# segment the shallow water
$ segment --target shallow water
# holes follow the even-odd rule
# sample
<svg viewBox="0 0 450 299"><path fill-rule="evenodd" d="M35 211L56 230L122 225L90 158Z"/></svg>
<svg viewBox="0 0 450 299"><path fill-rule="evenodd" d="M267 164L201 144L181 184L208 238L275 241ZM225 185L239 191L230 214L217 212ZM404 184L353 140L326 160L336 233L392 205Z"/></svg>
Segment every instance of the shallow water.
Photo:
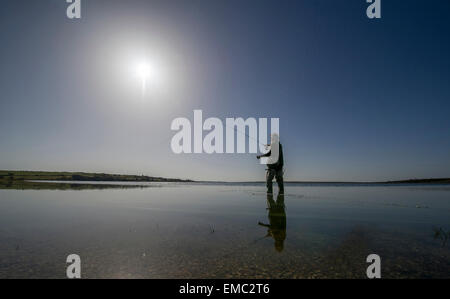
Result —
<svg viewBox="0 0 450 299"><path fill-rule="evenodd" d="M83 278L366 278L366 257L373 252L381 257L382 278L450 278L450 241L446 243L445 232L450 232L450 186L377 186L287 185L285 197L266 197L263 185L253 184L232 185L228 184L160 184L157 188L81 191L28 191L0 190L0 278L66 278L66 256L75 253L81 257ZM434 229L440 229L445 233L436 235Z"/></svg>

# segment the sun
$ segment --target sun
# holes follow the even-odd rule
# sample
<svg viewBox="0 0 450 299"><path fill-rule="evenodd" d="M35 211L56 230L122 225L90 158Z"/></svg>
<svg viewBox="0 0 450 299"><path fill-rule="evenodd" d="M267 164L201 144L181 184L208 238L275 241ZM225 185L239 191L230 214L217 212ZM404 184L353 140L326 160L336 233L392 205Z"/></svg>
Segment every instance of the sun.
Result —
<svg viewBox="0 0 450 299"><path fill-rule="evenodd" d="M149 77L151 70L150 66L146 61L142 61L136 64L136 74L141 80L145 80Z"/></svg>
<svg viewBox="0 0 450 299"><path fill-rule="evenodd" d="M133 88L140 87L142 99L150 99L148 98L156 99L164 92L167 75L166 66L158 56L142 55L129 55L130 57L126 60L127 74L132 83Z"/></svg>
<svg viewBox="0 0 450 299"><path fill-rule="evenodd" d="M155 81L156 75L155 67L150 63L146 60L138 61L135 65L135 74L140 81L140 82L142 86L142 94L145 95L147 90L148 85L154 81Z"/></svg>

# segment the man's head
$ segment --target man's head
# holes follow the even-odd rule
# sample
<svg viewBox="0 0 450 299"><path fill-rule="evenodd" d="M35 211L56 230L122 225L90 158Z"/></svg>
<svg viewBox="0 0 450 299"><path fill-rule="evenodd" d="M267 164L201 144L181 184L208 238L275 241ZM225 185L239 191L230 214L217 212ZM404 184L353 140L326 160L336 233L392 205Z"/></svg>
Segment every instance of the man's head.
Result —
<svg viewBox="0 0 450 299"><path fill-rule="evenodd" d="M278 252L282 252L284 248L284 242L286 238L286 231L284 230L277 230L273 232L272 235L274 239L274 246L276 251Z"/></svg>

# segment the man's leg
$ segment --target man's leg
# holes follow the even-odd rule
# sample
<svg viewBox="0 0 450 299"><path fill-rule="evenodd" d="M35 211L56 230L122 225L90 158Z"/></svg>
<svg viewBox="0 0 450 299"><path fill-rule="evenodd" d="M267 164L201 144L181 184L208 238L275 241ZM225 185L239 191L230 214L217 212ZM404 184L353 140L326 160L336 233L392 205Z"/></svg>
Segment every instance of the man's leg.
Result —
<svg viewBox="0 0 450 299"><path fill-rule="evenodd" d="M281 169L276 171L276 179L279 189L279 194L284 194L284 189L283 174L283 170Z"/></svg>
<svg viewBox="0 0 450 299"><path fill-rule="evenodd" d="M272 182L275 175L275 171L270 169L268 169L266 173L266 177L267 193L272 194L273 192Z"/></svg>
<svg viewBox="0 0 450 299"><path fill-rule="evenodd" d="M267 194L267 206L268 210L272 209L275 205L275 202L273 198L273 194Z"/></svg>

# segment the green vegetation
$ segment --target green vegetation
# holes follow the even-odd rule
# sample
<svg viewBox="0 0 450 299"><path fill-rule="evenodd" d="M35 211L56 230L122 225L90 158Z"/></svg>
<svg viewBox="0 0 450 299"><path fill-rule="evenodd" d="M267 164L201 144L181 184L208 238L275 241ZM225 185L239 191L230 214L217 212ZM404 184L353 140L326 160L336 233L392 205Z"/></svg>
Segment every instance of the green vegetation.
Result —
<svg viewBox="0 0 450 299"><path fill-rule="evenodd" d="M347 184L352 185L386 185L393 184L391 185L400 184L446 184L444 185L450 184L450 178L432 178L428 179L413 179L393 181L368 182L356 181L358 182L348 181L292 181L284 181L287 183L292 183L313 184L336 184L343 185Z"/></svg>
<svg viewBox="0 0 450 299"><path fill-rule="evenodd" d="M414 179L398 181L391 181L385 182L388 184L396 184L400 183L407 184L450 184L450 178L436 178L434 179Z"/></svg>
<svg viewBox="0 0 450 299"><path fill-rule="evenodd" d="M16 181L6 182L0 180L0 189L26 190L92 190L115 189L123 189L142 188L146 188L151 186L135 185L106 184L88 184L76 183L78 184L64 183L33 182L25 181Z"/></svg>
<svg viewBox="0 0 450 299"><path fill-rule="evenodd" d="M47 182L50 181L59 181L104 182L187 182L187 180L173 179L157 177L130 175L125 175L98 173L70 172L54 172L32 171L16 171L0 170L0 189L4 189L37 190L41 189L54 190L76 190L99 189L124 188L141 188L145 187L141 185L113 184L84 184L80 183L74 184L69 182L65 183Z"/></svg>
<svg viewBox="0 0 450 299"><path fill-rule="evenodd" d="M194 181L169 178L155 177L140 175L126 175L98 173L72 172L56 172L34 171L18 171L0 170L0 189L28 189L37 190L41 189L52 190L79 190L100 189L123 188L142 188L150 186L124 184L120 184L120 182L192 182ZM450 184L450 178L435 178L431 179L414 179L398 181L376 182L299 182L291 181L288 183L295 183L330 184L334 183L339 184L362 184L366 185L389 184ZM117 182L113 184L96 184L91 182ZM76 180L76 184L70 182ZM61 181L59 182L48 182L50 181ZM78 182L89 182L91 183L80 183Z"/></svg>

